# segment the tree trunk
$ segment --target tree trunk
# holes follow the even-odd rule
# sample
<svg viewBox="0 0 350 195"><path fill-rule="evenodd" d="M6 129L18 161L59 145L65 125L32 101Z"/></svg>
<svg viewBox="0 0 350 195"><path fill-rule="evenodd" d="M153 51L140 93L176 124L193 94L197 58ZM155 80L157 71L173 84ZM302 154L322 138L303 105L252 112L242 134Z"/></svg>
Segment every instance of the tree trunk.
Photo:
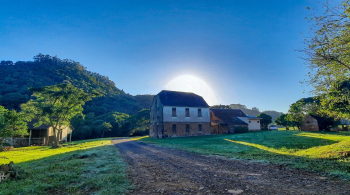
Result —
<svg viewBox="0 0 350 195"><path fill-rule="evenodd" d="M52 146L53 148L57 148L59 146L58 141L58 137L57 139L58 134L57 136L58 132L57 130L54 126L53 128L54 140L54 142Z"/></svg>
<svg viewBox="0 0 350 195"><path fill-rule="evenodd" d="M31 146L31 140L32 134L32 130L30 130L29 141L29 146Z"/></svg>
<svg viewBox="0 0 350 195"><path fill-rule="evenodd" d="M72 136L72 130L70 133L70 141L68 142L71 142Z"/></svg>
<svg viewBox="0 0 350 195"><path fill-rule="evenodd" d="M289 128L290 127L286 126L286 130L289 130Z"/></svg>

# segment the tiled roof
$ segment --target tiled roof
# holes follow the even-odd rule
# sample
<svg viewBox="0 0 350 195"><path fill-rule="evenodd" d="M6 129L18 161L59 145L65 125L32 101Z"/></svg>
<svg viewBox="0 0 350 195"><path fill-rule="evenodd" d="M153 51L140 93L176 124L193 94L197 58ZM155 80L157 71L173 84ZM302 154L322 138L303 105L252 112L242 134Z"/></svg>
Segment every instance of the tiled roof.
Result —
<svg viewBox="0 0 350 195"><path fill-rule="evenodd" d="M184 92L172 91L162 90L158 95L163 106L172 106L191 107L203 107L208 108L209 106L203 98L203 97L200 96L196 94L188 92Z"/></svg>
<svg viewBox="0 0 350 195"><path fill-rule="evenodd" d="M237 117L248 117L239 109L210 109L211 116L210 117L210 121L213 122L223 123L227 124L242 125L249 125Z"/></svg>

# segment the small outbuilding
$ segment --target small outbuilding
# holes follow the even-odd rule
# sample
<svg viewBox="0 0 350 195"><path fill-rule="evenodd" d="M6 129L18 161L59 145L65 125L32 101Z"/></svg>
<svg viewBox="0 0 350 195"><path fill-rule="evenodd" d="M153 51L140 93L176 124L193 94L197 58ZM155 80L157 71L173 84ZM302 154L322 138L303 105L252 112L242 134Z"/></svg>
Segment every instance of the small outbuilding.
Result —
<svg viewBox="0 0 350 195"><path fill-rule="evenodd" d="M251 131L260 131L261 129L261 124L260 122L261 118L248 115L246 116L248 117L237 117L243 121L248 124L248 130Z"/></svg>
<svg viewBox="0 0 350 195"><path fill-rule="evenodd" d="M20 138L14 138L13 141L13 146L17 147L21 147L33 145L51 145L54 141L53 127L49 125L44 124L38 127L34 127L34 121L28 123L28 131L29 135L28 137ZM58 136L59 143L60 142L66 142L71 139L71 135L72 131L69 127L64 127L62 131Z"/></svg>
<svg viewBox="0 0 350 195"><path fill-rule="evenodd" d="M304 120L300 128L301 131L320 131L320 130L317 118L310 115L306 115Z"/></svg>
<svg viewBox="0 0 350 195"><path fill-rule="evenodd" d="M240 117L248 117L239 109L210 109L210 113L211 131L212 134L229 134L236 133L235 129L238 127L246 127L248 130L248 123L247 123L240 119Z"/></svg>

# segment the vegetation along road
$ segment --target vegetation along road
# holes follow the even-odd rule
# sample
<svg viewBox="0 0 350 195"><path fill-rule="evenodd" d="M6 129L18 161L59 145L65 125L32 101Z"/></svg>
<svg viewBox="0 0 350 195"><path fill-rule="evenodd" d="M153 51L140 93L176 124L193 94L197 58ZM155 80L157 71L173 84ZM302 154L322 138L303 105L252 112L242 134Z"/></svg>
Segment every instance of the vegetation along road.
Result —
<svg viewBox="0 0 350 195"><path fill-rule="evenodd" d="M281 165L260 163L243 160L237 160L219 156L198 154L176 149L159 147L142 142L125 139L117 139L112 141L119 150L121 155L129 166L129 176L135 185L135 190L130 194L349 194L350 183L339 178L326 177L314 172L310 172L303 170L291 169ZM218 138L215 136L209 136L203 139ZM176 141L176 139L166 139L170 142Z"/></svg>

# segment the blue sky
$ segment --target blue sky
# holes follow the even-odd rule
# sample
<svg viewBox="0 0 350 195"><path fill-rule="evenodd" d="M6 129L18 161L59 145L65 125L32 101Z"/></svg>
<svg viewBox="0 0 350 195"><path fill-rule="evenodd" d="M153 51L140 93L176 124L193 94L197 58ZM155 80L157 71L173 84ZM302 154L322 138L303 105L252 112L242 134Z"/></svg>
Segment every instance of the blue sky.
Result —
<svg viewBox="0 0 350 195"><path fill-rule="evenodd" d="M218 103L225 104L238 103L245 104L248 108L257 107L261 110L273 110L287 112L290 104L303 97L309 96L307 88L298 82L305 79L308 69L295 50L301 48L303 39L301 33L308 33L308 23L304 18L312 13L306 7L320 7L319 0L257 0L245 1L227 0L200 1L184 0L168 1L164 0L114 1L101 0L97 1L65 1L15 1L2 0L0 16L0 60L31 60L34 55L41 53L72 59L81 63L89 70L105 75L115 82L117 87L132 95L141 94L155 94L162 90L173 79L182 75L192 75L201 79L209 85L218 98Z"/></svg>

